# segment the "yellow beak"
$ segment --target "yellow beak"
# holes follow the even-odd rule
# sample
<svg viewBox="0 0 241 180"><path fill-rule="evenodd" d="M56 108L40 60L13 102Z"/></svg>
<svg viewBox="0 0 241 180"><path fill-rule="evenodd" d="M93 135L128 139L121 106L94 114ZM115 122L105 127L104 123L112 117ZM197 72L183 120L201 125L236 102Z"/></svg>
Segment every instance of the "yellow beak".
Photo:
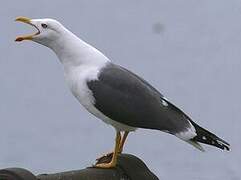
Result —
<svg viewBox="0 0 241 180"><path fill-rule="evenodd" d="M19 36L14 40L16 41L31 40L33 39L33 37L39 34L40 34L40 32L36 25L35 26L32 22L31 24L31 19L26 17L18 17L14 20L16 21L25 23L30 25L34 27L38 30L36 33L29 35Z"/></svg>
<svg viewBox="0 0 241 180"><path fill-rule="evenodd" d="M18 17L14 20L17 21L18 21L26 23L30 23L31 19L26 17L20 17L22 16Z"/></svg>

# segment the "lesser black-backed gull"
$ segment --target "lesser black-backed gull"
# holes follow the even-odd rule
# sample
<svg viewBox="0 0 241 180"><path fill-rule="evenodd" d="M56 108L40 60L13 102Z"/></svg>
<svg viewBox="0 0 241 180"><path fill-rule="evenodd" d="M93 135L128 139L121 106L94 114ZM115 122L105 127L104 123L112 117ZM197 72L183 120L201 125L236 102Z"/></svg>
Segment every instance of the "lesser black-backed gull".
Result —
<svg viewBox="0 0 241 180"><path fill-rule="evenodd" d="M116 131L116 142L111 162L107 163L97 164L96 166L102 168L108 168L115 167L118 153L122 152L123 146L129 132L141 128L151 129L163 131L173 135L191 144L203 152L204 148L198 142L215 146L224 150L229 150L229 144L212 133L206 130L195 123L182 111L170 102L156 89L143 79L126 69L111 62L108 58L95 48L80 39L57 21L52 19L31 19L24 17L20 17L15 20L23 22L31 25L37 29L37 33L30 35L17 37L15 41L30 40L48 47L54 51L62 64L63 64L65 77L71 91L81 104L91 113L108 124L112 125Z"/></svg>

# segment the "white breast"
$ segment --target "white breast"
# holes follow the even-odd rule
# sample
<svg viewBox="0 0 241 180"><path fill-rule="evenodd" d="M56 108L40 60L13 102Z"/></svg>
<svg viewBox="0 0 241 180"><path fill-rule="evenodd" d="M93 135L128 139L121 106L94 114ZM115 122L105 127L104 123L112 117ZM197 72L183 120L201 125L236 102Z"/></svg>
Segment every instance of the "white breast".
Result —
<svg viewBox="0 0 241 180"><path fill-rule="evenodd" d="M72 68L67 72L65 72L65 78L68 85L72 93L85 108L91 113L100 119L104 121L104 122L113 126L119 131L134 131L136 128L120 123L117 122L109 118L102 113L97 109L94 107L95 99L93 96L92 91L88 88L87 83L88 81L93 80L98 80L98 75L100 71L100 68L94 67L86 66L82 66L84 65Z"/></svg>
<svg viewBox="0 0 241 180"><path fill-rule="evenodd" d="M67 82L70 89L73 94L84 107L91 113L105 122L112 125L119 130L131 130L136 129L119 123L112 120L107 117L102 113L95 108L94 104L95 100L90 89L88 89L87 82L90 80L97 80L100 69L104 67L104 66L111 61L103 54L98 50L80 39L68 30L64 27L61 36L52 43L48 45L56 54L60 61L63 65L64 69L66 82Z"/></svg>

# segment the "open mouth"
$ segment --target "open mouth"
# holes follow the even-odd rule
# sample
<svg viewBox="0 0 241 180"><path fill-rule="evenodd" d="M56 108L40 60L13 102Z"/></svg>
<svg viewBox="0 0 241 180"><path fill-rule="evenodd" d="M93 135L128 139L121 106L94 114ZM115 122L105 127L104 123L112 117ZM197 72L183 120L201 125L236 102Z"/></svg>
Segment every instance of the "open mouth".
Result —
<svg viewBox="0 0 241 180"><path fill-rule="evenodd" d="M30 25L34 27L37 31L36 33L28 35L19 36L14 40L16 41L31 40L33 39L33 37L40 34L40 31L37 26L32 23L31 24L31 19L24 17L18 17L14 20L17 21L22 22Z"/></svg>

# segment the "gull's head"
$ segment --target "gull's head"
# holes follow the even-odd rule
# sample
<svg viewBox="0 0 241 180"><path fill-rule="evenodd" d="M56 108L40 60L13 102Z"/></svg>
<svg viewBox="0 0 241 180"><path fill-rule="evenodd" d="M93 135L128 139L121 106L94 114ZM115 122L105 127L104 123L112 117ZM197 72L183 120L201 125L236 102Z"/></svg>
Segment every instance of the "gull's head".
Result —
<svg viewBox="0 0 241 180"><path fill-rule="evenodd" d="M60 38L65 29L63 25L57 21L53 19L32 19L25 17L19 17L15 19L16 21L25 23L30 25L36 29L36 32L32 34L28 35L18 36L15 41L31 40L44 45L47 46L48 46L59 38Z"/></svg>
<svg viewBox="0 0 241 180"><path fill-rule="evenodd" d="M96 49L80 39L56 20L47 18L43 19L32 19L25 17L19 17L15 20L29 25L33 27L36 31L34 33L27 35L19 36L14 40L18 42L26 40L30 40L38 43L48 47L54 51L58 57L61 62L68 65L90 64L95 64L100 63L102 64L110 60Z"/></svg>

